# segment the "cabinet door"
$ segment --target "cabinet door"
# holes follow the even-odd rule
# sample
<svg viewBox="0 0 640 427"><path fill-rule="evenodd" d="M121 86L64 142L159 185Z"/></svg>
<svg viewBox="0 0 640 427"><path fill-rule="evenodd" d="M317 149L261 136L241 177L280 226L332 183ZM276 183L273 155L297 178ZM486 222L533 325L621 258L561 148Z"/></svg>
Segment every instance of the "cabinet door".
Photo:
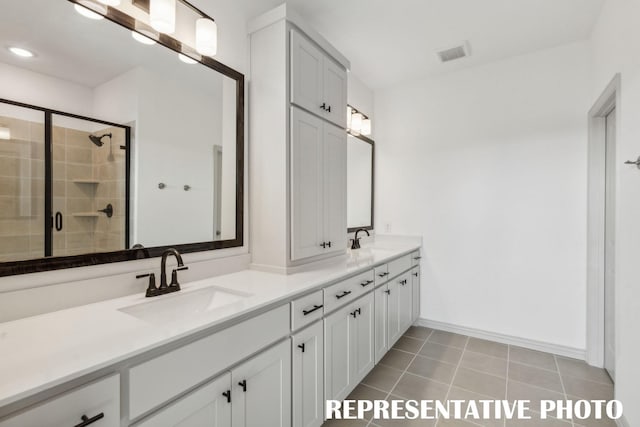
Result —
<svg viewBox="0 0 640 427"><path fill-rule="evenodd" d="M421 268L417 267L412 269L411 273L413 298L412 303L413 301L412 318L412 323L415 323L420 317L420 269Z"/></svg>
<svg viewBox="0 0 640 427"><path fill-rule="evenodd" d="M394 280L388 283L387 304L388 309L387 320L387 342L388 348L392 348L395 343L401 335L400 324L400 313L402 309L400 306L400 296L398 281Z"/></svg>
<svg viewBox="0 0 640 427"><path fill-rule="evenodd" d="M323 98L323 79L324 55L320 49L295 30L291 30L290 46L291 50L291 102L318 115L325 116L327 103Z"/></svg>
<svg viewBox="0 0 640 427"><path fill-rule="evenodd" d="M231 374L232 384L232 427L291 427L291 343L289 339L280 344L261 353L233 370Z"/></svg>
<svg viewBox="0 0 640 427"><path fill-rule="evenodd" d="M324 322L325 342L325 400L333 399L338 400L345 398L350 391L350 362L351 358L350 353L351 337L350 316L348 311L351 307L349 306L336 312L325 318Z"/></svg>
<svg viewBox="0 0 640 427"><path fill-rule="evenodd" d="M292 107L291 163L291 259L296 260L321 254L326 250L320 245L325 242L323 234L325 208L324 203L323 178L324 174L323 161L323 151L324 125L322 120L300 109Z"/></svg>
<svg viewBox="0 0 640 427"><path fill-rule="evenodd" d="M324 239L332 244L325 252L344 252L347 247L347 165L347 135L345 130L325 123L324 138L324 148L323 152L324 160Z"/></svg>
<svg viewBox="0 0 640 427"><path fill-rule="evenodd" d="M323 77L324 79L324 93L323 102L327 103L326 112L326 118L337 125L344 129L346 128L347 91L347 72L340 66L325 56Z"/></svg>
<svg viewBox="0 0 640 427"><path fill-rule="evenodd" d="M324 419L324 364L323 325L322 321L318 321L310 327L293 336L293 355L292 359L293 365L292 375L293 389L293 425L301 427L320 427Z"/></svg>
<svg viewBox="0 0 640 427"><path fill-rule="evenodd" d="M400 333L402 334L411 326L412 322L413 298L413 288L410 273L407 272L395 279L398 283L399 299L399 315Z"/></svg>
<svg viewBox="0 0 640 427"><path fill-rule="evenodd" d="M375 363L374 350L374 295L370 293L358 300L356 307L352 312L355 316L350 314L354 332L351 338L352 356L351 362L354 364L350 370L352 375L351 384L355 386L366 376L373 367Z"/></svg>
<svg viewBox="0 0 640 427"><path fill-rule="evenodd" d="M374 328L374 345L375 363L377 364L384 356L388 352L387 337L387 327L388 322L387 318L388 314L387 301L387 285L383 285L375 290L374 295L374 307L375 311Z"/></svg>
<svg viewBox="0 0 640 427"><path fill-rule="evenodd" d="M227 373L207 385L202 387L143 421L138 427L199 427L203 426L220 427L231 427L231 374Z"/></svg>

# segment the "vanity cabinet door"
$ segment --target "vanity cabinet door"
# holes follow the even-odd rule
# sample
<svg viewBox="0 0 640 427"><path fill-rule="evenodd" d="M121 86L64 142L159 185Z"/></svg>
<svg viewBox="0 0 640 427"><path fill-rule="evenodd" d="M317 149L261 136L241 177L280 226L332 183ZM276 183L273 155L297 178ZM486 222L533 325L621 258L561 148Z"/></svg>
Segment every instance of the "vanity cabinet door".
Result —
<svg viewBox="0 0 640 427"><path fill-rule="evenodd" d="M352 375L351 384L354 386L361 382L373 367L375 363L374 350L374 296L372 292L360 299L350 315L354 328L352 336L352 360L351 358L352 367L350 371Z"/></svg>
<svg viewBox="0 0 640 427"><path fill-rule="evenodd" d="M393 280L388 283L387 296L387 306L388 310L387 317L387 345L390 350L401 335L400 318L400 314L403 308L400 305L400 294L399 285L397 280Z"/></svg>
<svg viewBox="0 0 640 427"><path fill-rule="evenodd" d="M347 245L347 203L347 135L345 130L325 123L324 136L324 210L324 238L330 245L324 253L345 251Z"/></svg>
<svg viewBox="0 0 640 427"><path fill-rule="evenodd" d="M308 328L293 336L292 359L293 367L292 372L293 394L293 425L299 427L319 427L323 424L324 416L324 353L323 322L319 321Z"/></svg>
<svg viewBox="0 0 640 427"><path fill-rule="evenodd" d="M349 311L352 307L348 306L328 316L324 319L325 347L325 400L335 399L338 400L345 398L351 390L350 377L351 357L352 325L351 318Z"/></svg>
<svg viewBox="0 0 640 427"><path fill-rule="evenodd" d="M324 236L324 188L323 184L324 174L323 155L324 124L322 120L298 108L292 108L291 161L291 225L292 229L291 240L291 259L296 260L323 254L326 247Z"/></svg>
<svg viewBox="0 0 640 427"><path fill-rule="evenodd" d="M413 289L411 277L409 272L408 272L395 279L398 284L399 298L399 322L400 334L402 334L411 326L412 322L413 300Z"/></svg>
<svg viewBox="0 0 640 427"><path fill-rule="evenodd" d="M315 114L322 116L326 115L327 103L324 99L323 89L324 55L322 51L298 32L295 30L291 30L290 49L291 47L291 102Z"/></svg>
<svg viewBox="0 0 640 427"><path fill-rule="evenodd" d="M387 292L388 288L386 284L376 289L374 293L374 308L375 312L374 321L374 346L375 364L379 363L380 361L388 351L387 334L388 322L388 308L387 303L388 297Z"/></svg>
<svg viewBox="0 0 640 427"><path fill-rule="evenodd" d="M412 315L412 323L415 323L420 317L420 297L421 291L420 287L421 283L420 278L420 267L415 267L411 270L412 288L412 296L413 300Z"/></svg>
<svg viewBox="0 0 640 427"><path fill-rule="evenodd" d="M231 373L232 391L232 427L291 427L291 341L287 340L263 352L234 369Z"/></svg>
<svg viewBox="0 0 640 427"><path fill-rule="evenodd" d="M347 91L347 72L340 66L325 56L324 63L324 70L323 74L324 80L324 95L323 102L327 103L326 114L326 118L337 125L344 129L346 128Z"/></svg>
<svg viewBox="0 0 640 427"><path fill-rule="evenodd" d="M150 417L146 419L135 427L199 427L203 426L218 427L231 427L231 374L227 373L208 384L193 392Z"/></svg>

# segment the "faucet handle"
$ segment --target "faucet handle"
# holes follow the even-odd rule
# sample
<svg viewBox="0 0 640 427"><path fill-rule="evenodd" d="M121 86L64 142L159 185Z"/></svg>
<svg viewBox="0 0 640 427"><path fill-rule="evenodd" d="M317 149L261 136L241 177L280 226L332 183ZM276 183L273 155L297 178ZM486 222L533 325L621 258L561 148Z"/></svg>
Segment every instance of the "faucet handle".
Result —
<svg viewBox="0 0 640 427"><path fill-rule="evenodd" d="M148 283L148 287L146 291L146 297L151 297L156 296L158 292L158 288L156 287L155 278L155 274L153 273L149 273L147 274L137 275L135 279L139 279L148 277L149 279Z"/></svg>
<svg viewBox="0 0 640 427"><path fill-rule="evenodd" d="M172 274L171 283L168 285L171 287L177 287L179 291L180 288L178 280L178 271L182 271L187 270L190 268L187 266L182 266L172 270Z"/></svg>

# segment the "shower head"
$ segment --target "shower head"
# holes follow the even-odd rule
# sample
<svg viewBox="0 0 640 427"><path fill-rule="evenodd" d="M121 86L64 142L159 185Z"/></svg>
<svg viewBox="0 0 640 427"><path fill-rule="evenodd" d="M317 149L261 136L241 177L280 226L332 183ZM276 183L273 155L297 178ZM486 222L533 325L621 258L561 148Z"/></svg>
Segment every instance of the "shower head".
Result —
<svg viewBox="0 0 640 427"><path fill-rule="evenodd" d="M102 139L104 139L106 137L112 138L112 133L108 133L101 136L89 135L89 139L97 146L99 147L103 146L104 142L103 144Z"/></svg>

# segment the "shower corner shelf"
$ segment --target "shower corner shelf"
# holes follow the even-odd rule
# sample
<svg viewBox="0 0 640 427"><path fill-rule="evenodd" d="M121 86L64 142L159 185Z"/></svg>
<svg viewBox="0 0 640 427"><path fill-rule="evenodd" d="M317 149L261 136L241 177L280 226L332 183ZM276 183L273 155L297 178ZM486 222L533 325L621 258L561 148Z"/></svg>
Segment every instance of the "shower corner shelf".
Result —
<svg viewBox="0 0 640 427"><path fill-rule="evenodd" d="M100 216L100 214L96 212L79 212L77 213L73 213L72 216L75 217L79 217L96 218Z"/></svg>
<svg viewBox="0 0 640 427"><path fill-rule="evenodd" d="M83 184L96 185L100 184L100 181L93 179L74 179L73 182L77 184Z"/></svg>

